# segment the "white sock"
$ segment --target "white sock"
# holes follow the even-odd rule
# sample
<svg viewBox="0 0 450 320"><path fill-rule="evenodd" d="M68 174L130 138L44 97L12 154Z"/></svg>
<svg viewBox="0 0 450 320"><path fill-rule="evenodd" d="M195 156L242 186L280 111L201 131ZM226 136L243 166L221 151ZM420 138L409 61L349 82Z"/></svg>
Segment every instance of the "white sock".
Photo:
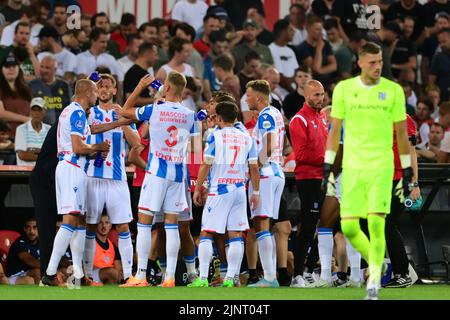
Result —
<svg viewBox="0 0 450 320"><path fill-rule="evenodd" d="M261 262L264 272L264 276L265 280L269 281L273 281L276 277L274 268L273 257L273 253L274 249L273 245L272 236L268 230L256 233L256 237L258 242L258 250L260 257Z"/></svg>
<svg viewBox="0 0 450 320"><path fill-rule="evenodd" d="M240 264L242 255L242 253L244 250L243 241L242 243L243 239L242 237L238 237L236 238L230 239L229 245L229 249L227 253L228 271L227 269L226 278L224 279L230 280L234 279L234 277L238 272L240 268Z"/></svg>
<svg viewBox="0 0 450 320"><path fill-rule="evenodd" d="M245 243L243 238L241 236L241 245L243 246L243 250L242 250L238 266L239 266L236 272L236 275L239 276L241 272L241 268L243 259L245 252Z"/></svg>
<svg viewBox="0 0 450 320"><path fill-rule="evenodd" d="M353 248L353 247L347 239L346 244L346 246L347 254L349 261L351 269L350 280L357 282L361 281L360 280L360 272L361 254Z"/></svg>
<svg viewBox="0 0 450 320"><path fill-rule="evenodd" d="M86 232L85 248L84 249L83 260L84 266L85 276L91 278L93 277L93 269L95 254L96 233L88 230Z"/></svg>
<svg viewBox="0 0 450 320"><path fill-rule="evenodd" d="M188 274L192 274L196 273L195 264L195 255L191 256L184 256L184 259L187 271Z"/></svg>
<svg viewBox="0 0 450 320"><path fill-rule="evenodd" d="M146 274L148 259L150 253L151 247L151 234L152 224L147 224L137 223L138 230L137 235L136 245L136 249L138 260L138 264L136 276L137 279L142 280L146 279Z"/></svg>
<svg viewBox="0 0 450 320"><path fill-rule="evenodd" d="M158 257L159 263L160 268L163 275L164 275L166 271L167 263L166 257Z"/></svg>
<svg viewBox="0 0 450 320"><path fill-rule="evenodd" d="M62 224L55 237L53 247L52 253L47 270L46 269L46 274L50 276L56 275L57 270L60 262L61 257L66 253L68 247L74 232L76 228L70 225L66 224Z"/></svg>
<svg viewBox="0 0 450 320"><path fill-rule="evenodd" d="M200 273L200 278L203 280L208 279L210 261L211 261L213 253L212 240L211 238L207 237L201 237L198 252L199 263Z"/></svg>
<svg viewBox="0 0 450 320"><path fill-rule="evenodd" d="M178 224L165 224L166 238L166 252L167 266L165 280L174 279L175 275L176 268L178 255L180 247L180 238L179 233Z"/></svg>
<svg viewBox="0 0 450 320"><path fill-rule="evenodd" d="M332 274L331 273L332 255L334 242L333 237L333 228L318 228L318 246L321 268L321 279L327 282L331 282L331 278Z"/></svg>
<svg viewBox="0 0 450 320"><path fill-rule="evenodd" d="M118 243L119 251L121 258L122 265L123 271L123 278L125 279L129 278L132 274L133 258L133 248L131 240L130 232L129 231L125 232L119 233L119 238Z"/></svg>
<svg viewBox="0 0 450 320"><path fill-rule="evenodd" d="M273 261L273 269L275 273L275 277L276 279L277 265L277 253L276 240L274 235L273 234L271 235L273 248L273 253L272 257Z"/></svg>
<svg viewBox="0 0 450 320"><path fill-rule="evenodd" d="M85 227L78 227L73 234L73 236L70 242L70 247L72 255L73 269L73 274L76 279L80 279L84 276L83 271L83 265L82 263L85 244L86 236L86 231Z"/></svg>

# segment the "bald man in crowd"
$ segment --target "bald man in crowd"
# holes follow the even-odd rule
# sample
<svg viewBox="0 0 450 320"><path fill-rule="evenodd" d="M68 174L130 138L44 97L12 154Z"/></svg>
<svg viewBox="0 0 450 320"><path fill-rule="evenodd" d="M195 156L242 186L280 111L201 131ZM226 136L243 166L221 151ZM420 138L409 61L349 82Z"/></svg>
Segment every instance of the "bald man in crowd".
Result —
<svg viewBox="0 0 450 320"><path fill-rule="evenodd" d="M305 270L305 259L313 242L320 211L323 200L323 193L321 189L322 171L323 164L328 131L325 116L321 111L323 107L324 95L324 89L321 83L315 80L309 80L305 86L304 92L305 102L302 108L291 120L289 127L292 145L296 156L295 178L301 202L301 208L299 232L296 241L297 243L294 262L295 268L294 278L290 287L310 287L314 285L314 281L311 276L312 270Z"/></svg>

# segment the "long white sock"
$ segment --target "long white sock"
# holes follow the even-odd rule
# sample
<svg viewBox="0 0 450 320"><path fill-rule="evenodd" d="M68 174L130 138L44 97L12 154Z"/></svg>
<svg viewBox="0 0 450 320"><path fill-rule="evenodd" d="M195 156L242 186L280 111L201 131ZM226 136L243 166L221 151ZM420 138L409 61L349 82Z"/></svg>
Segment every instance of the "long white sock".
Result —
<svg viewBox="0 0 450 320"><path fill-rule="evenodd" d="M188 274L192 274L196 273L195 264L195 255L191 256L184 256L184 259L187 271Z"/></svg>
<svg viewBox="0 0 450 320"><path fill-rule="evenodd" d="M132 274L133 258L133 248L130 233L128 230L127 232L125 232L119 233L119 238L118 242L119 252L121 257L121 261L123 270L123 278L125 279L129 278Z"/></svg>
<svg viewBox="0 0 450 320"><path fill-rule="evenodd" d="M333 228L318 228L318 248L321 266L321 279L327 282L331 282L331 274L332 254L334 242L333 237Z"/></svg>
<svg viewBox="0 0 450 320"><path fill-rule="evenodd" d="M199 264L200 272L200 278L203 280L208 279L209 267L212 257L213 254L212 239L208 237L201 237L199 246L198 251Z"/></svg>
<svg viewBox="0 0 450 320"><path fill-rule="evenodd" d="M55 237L53 247L52 253L47 270L46 269L46 274L52 276L56 274L61 258L66 252L74 232L76 228L73 226L66 224L62 224L58 232Z"/></svg>
<svg viewBox="0 0 450 320"><path fill-rule="evenodd" d="M147 224L137 223L138 233L137 231L136 249L138 260L138 265L137 269L136 278L140 280L144 280L146 278L146 274L148 259L151 248L151 234L152 224Z"/></svg>
<svg viewBox="0 0 450 320"><path fill-rule="evenodd" d="M233 280L235 275L237 274L239 269L240 269L240 265L242 253L244 250L243 242L243 238L242 237L238 237L236 238L230 239L229 244L229 248L227 254L228 269L226 275L226 279L229 280Z"/></svg>
<svg viewBox="0 0 450 320"><path fill-rule="evenodd" d="M93 276L93 269L95 254L95 243L96 233L92 231L87 230L86 233L85 245L83 257L85 276L88 277L92 278Z"/></svg>
<svg viewBox="0 0 450 320"><path fill-rule="evenodd" d="M239 266L236 272L236 275L239 276L241 272L241 268L243 259L245 252L245 243L243 238L241 236L241 245L243 246L243 250L242 250L238 266Z"/></svg>
<svg viewBox="0 0 450 320"><path fill-rule="evenodd" d="M80 227L76 229L70 242L70 247L72 255L73 269L74 273L73 274L76 279L80 279L84 276L83 271L83 263L82 263L85 244L86 236L86 231L85 227Z"/></svg>
<svg viewBox="0 0 450 320"><path fill-rule="evenodd" d="M273 258L273 269L275 273L275 277L276 279L277 265L277 253L276 240L274 235L272 234L271 234L273 249L272 260Z"/></svg>
<svg viewBox="0 0 450 320"><path fill-rule="evenodd" d="M256 232L256 236L258 244L258 250L260 257L261 262L264 272L264 276L265 280L269 281L273 281L276 277L274 268L273 255L274 248L273 245L272 237L269 231L262 231L257 233Z"/></svg>
<svg viewBox="0 0 450 320"><path fill-rule="evenodd" d="M347 255L349 260L349 261L351 269L350 279L353 281L358 282L360 281L360 272L361 254L353 248L353 247L347 239L346 244Z"/></svg>
<svg viewBox="0 0 450 320"><path fill-rule="evenodd" d="M178 254L180 247L180 238L179 233L178 224L165 224L166 238L166 252L167 266L165 279L174 279L176 269Z"/></svg>

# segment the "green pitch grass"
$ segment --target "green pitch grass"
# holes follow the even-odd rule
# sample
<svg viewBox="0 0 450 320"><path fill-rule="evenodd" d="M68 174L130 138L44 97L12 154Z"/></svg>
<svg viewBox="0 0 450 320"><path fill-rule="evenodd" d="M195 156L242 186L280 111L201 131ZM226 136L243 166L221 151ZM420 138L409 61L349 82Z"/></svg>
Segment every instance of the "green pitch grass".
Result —
<svg viewBox="0 0 450 320"><path fill-rule="evenodd" d="M83 287L79 290L70 290L65 288L28 286L2 286L0 288L0 300L187 300L307 300L362 300L365 296L365 289L344 288L312 289L274 288L276 289L250 288L189 288L185 287L167 288L150 287L146 288L119 288L115 286L93 287ZM450 285L416 285L406 289L383 289L380 293L380 299L385 300L450 300Z"/></svg>

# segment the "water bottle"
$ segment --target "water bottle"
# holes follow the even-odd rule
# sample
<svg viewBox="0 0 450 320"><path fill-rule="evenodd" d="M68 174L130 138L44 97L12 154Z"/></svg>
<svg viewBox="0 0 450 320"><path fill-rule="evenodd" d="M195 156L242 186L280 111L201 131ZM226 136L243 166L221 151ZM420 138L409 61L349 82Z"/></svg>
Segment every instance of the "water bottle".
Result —
<svg viewBox="0 0 450 320"><path fill-rule="evenodd" d="M420 197L415 201L411 200L408 196L405 201L405 206L408 211L419 211L423 203L423 201L422 197Z"/></svg>
<svg viewBox="0 0 450 320"><path fill-rule="evenodd" d="M89 79L90 80L96 83L100 81L101 80L101 76L100 76L99 72L95 71L90 74Z"/></svg>
<svg viewBox="0 0 450 320"><path fill-rule="evenodd" d="M207 114L208 115L206 110L205 109L201 109L197 114L197 118L199 121L203 121L207 118Z"/></svg>
<svg viewBox="0 0 450 320"><path fill-rule="evenodd" d="M150 87L157 91L158 93L161 90L162 91L163 86L161 82L156 79L150 84Z"/></svg>
<svg viewBox="0 0 450 320"><path fill-rule="evenodd" d="M102 154L103 153L99 151L98 153L97 151L96 157L94 161L94 166L98 168L102 167L104 160Z"/></svg>

